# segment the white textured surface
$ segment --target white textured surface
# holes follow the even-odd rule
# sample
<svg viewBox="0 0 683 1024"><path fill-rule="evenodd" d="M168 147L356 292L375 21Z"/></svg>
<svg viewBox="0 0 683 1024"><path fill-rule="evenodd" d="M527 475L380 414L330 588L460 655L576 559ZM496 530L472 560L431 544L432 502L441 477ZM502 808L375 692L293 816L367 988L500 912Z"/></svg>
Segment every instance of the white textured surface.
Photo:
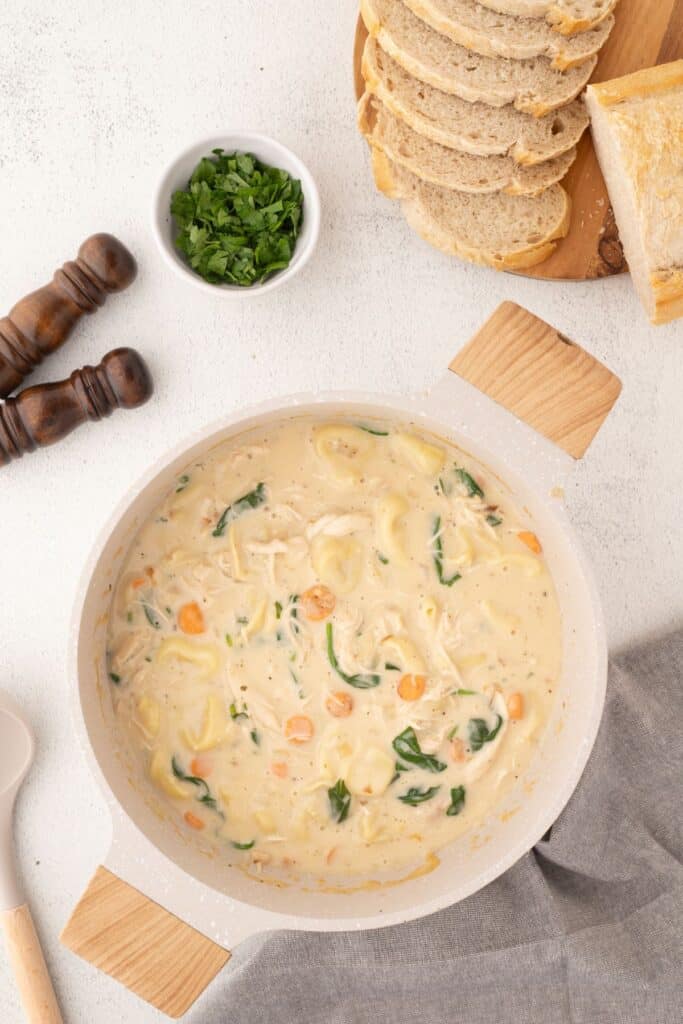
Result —
<svg viewBox="0 0 683 1024"><path fill-rule="evenodd" d="M365 148L355 131L350 62L355 16L354 0L335 4L335 14L316 0L233 0L227 5L170 0L118 5L94 0L6 0L0 11L0 220L3 242L0 311L46 280L90 232L109 229L127 242L140 261L140 276L129 292L114 298L32 379L56 379L121 343L139 346L151 364L158 388L153 403L137 413L118 413L108 424L83 429L61 444L0 472L0 683L23 702L37 730L39 757L20 802L17 824L20 863L68 1021L108 1024L147 1022L165 1019L60 948L56 936L110 838L103 802L75 749L67 708L65 649L71 602L83 561L110 508L151 460L189 430L247 402L293 391L341 387L402 392L434 384L454 352L501 300L512 297L559 327L605 361L625 381L622 398L567 490L568 505L596 567L613 647L664 628L683 617L681 499L683 492L683 327L649 328L626 277L584 285L550 285L497 274L443 258L412 236L391 204L372 192ZM288 286L257 301L230 305L187 288L160 262L148 226L155 179L172 155L195 138L234 125L266 131L295 150L308 164L319 183L324 215L319 248L310 266ZM22 1018L4 959L0 959L0 1003L3 1024L19 1024Z"/></svg>

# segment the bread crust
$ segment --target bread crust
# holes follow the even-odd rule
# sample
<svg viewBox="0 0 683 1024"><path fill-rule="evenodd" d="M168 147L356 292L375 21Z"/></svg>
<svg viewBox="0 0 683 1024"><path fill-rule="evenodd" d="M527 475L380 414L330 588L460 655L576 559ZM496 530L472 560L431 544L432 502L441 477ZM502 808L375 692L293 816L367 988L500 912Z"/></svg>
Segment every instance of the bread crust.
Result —
<svg viewBox="0 0 683 1024"><path fill-rule="evenodd" d="M654 325L661 325L683 316L683 268L674 268L667 271L658 271L651 274L650 279L653 294L654 304L651 314L651 320Z"/></svg>
<svg viewBox="0 0 683 1024"><path fill-rule="evenodd" d="M640 70L607 82L592 84L588 87L590 94L603 107L611 107L629 99L651 97L683 86L683 59L670 63Z"/></svg>
<svg viewBox="0 0 683 1024"><path fill-rule="evenodd" d="M554 143L554 149L534 147L529 138L538 130L543 119L534 118L513 108L495 108L500 113L508 109L514 124L516 137L513 142L503 143L487 138L486 133L478 131L476 140L463 132L457 132L428 117L417 107L403 101L398 90L387 88L377 59L392 61L380 48L376 39L370 36L366 41L362 56L361 71L367 90L375 94L393 114L415 131L443 146L474 155L507 155L521 166L531 166L557 157L571 149L578 143L589 123L584 104L578 99L556 113L569 115L572 126L566 135L556 133L549 126L547 140ZM472 108L473 115L486 117L489 107L480 104ZM468 105L456 97L446 96L447 100ZM420 82L424 89L433 90L432 86ZM398 70L402 75L407 73L399 66ZM524 119L528 119L528 128L524 127Z"/></svg>
<svg viewBox="0 0 683 1024"><path fill-rule="evenodd" d="M372 149L372 166L377 188L389 198L401 200L402 211L409 225L426 241L444 253L458 256L472 262L502 270L522 270L536 265L549 257L556 247L556 242L567 234L569 226L571 210L569 195L558 185L553 187L561 190L564 200L561 217L548 236L535 244L508 252L492 252L472 245L462 238L457 238L426 218L420 204L416 199L403 195L402 190L393 173L390 160L380 150Z"/></svg>
<svg viewBox="0 0 683 1024"><path fill-rule="evenodd" d="M575 34L569 37L553 31L545 19L525 18L521 20L509 15L500 16L514 22L519 20L521 38L507 40L496 34L487 32L485 28L478 29L446 14L437 0L403 0L408 8L431 27L460 45L484 56L498 56L511 59L525 59L541 56L547 56L555 69L562 71L578 66L597 54L606 41L614 25L613 17L604 18L597 26L589 26L589 31Z"/></svg>
<svg viewBox="0 0 683 1024"><path fill-rule="evenodd" d="M377 13L373 0L360 0L360 13L369 35L377 39L381 48L410 74L444 92L459 96L470 102L482 102L497 108L513 103L516 109L536 117L541 117L560 108L575 99L584 88L597 63L597 57L592 57L575 69L570 69L569 74L582 70L582 75L575 74L564 94L552 100L530 95L513 87L486 90L472 85L463 77L456 82L453 77L442 73L438 67L425 65L418 57L403 50L396 43ZM487 61L493 58L481 57Z"/></svg>
<svg viewBox="0 0 683 1024"><path fill-rule="evenodd" d="M551 27L561 35L571 35L583 32L600 24L613 13L619 0L609 0L602 12L583 17L578 17L573 13L564 0L541 0L532 11L520 0L478 0L483 6L500 13L521 16L529 16L544 17Z"/></svg>
<svg viewBox="0 0 683 1024"><path fill-rule="evenodd" d="M506 156L480 156L460 153L446 148L420 135L394 117L374 94L366 92L358 103L358 127L370 145L384 152L389 159L421 179L439 187L471 194L491 194L499 191L511 195L537 195L563 178L576 157L576 149L571 150L556 158L528 168L520 166Z"/></svg>
<svg viewBox="0 0 683 1024"><path fill-rule="evenodd" d="M592 123L595 148L609 191L635 287L653 324L663 324L683 315L683 181L680 170L683 163L683 59L589 87L586 100Z"/></svg>

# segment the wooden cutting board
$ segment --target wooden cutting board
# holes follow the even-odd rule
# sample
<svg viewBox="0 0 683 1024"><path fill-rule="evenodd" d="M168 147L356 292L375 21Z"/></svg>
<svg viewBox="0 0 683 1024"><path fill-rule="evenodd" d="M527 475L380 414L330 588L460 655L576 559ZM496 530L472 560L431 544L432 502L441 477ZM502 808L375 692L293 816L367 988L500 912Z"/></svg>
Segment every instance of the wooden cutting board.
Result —
<svg viewBox="0 0 683 1024"><path fill-rule="evenodd" d="M549 259L525 272L525 276L547 279L582 280L596 279L620 273L627 269L603 178L587 131L579 145L577 158L563 183L572 198L572 220L569 233ZM600 56L592 81L603 81L657 64L683 58L683 0L621 0L616 12L616 25ZM356 29L354 49L354 73L356 97L360 98L364 88L360 67L362 52L368 34L360 17Z"/></svg>

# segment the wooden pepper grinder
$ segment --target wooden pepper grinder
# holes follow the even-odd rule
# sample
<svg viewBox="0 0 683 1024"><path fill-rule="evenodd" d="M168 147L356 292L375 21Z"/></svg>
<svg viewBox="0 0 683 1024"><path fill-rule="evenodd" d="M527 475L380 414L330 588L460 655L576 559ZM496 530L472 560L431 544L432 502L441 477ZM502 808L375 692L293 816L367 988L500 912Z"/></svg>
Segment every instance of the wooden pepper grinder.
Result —
<svg viewBox="0 0 683 1024"><path fill-rule="evenodd" d="M8 398L0 407L0 467L41 446L50 445L58 441L87 420L97 421L108 416L117 408L134 408L145 403L153 392L151 375L142 357L132 348L119 348L108 353L97 367L87 366L74 372L68 380L26 388L16 398Z"/></svg>
<svg viewBox="0 0 683 1024"><path fill-rule="evenodd" d="M26 296L13 307L7 317L0 319L0 398L6 398L42 360L65 342L82 316L93 312L105 302L107 295L127 288L135 278L137 271L135 260L123 244L110 234L100 233L89 237L79 249L77 260L65 263L49 284Z"/></svg>

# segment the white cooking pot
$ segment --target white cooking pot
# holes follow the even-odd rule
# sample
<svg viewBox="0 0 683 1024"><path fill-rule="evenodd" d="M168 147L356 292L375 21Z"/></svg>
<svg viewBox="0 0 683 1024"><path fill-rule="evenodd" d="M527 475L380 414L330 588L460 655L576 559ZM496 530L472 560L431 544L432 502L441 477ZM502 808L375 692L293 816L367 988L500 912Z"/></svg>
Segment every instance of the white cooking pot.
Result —
<svg viewBox="0 0 683 1024"><path fill-rule="evenodd" d="M619 394L620 382L591 356L519 307L506 302L453 362L433 391L408 398L358 394L301 395L270 402L205 428L153 466L114 513L86 567L75 610L70 659L77 730L92 769L106 796L113 820L113 843L62 935L64 943L170 1015L180 1017L229 957L229 950L253 933L275 929L335 930L377 928L429 914L465 898L500 875L536 843L556 819L577 784L597 734L605 694L606 647L602 613L591 571L564 512L561 486L575 459L582 455ZM553 713L529 769L483 823L439 853L438 867L393 885L359 883L355 890L343 894L311 888L278 886L259 882L202 850L197 841L151 810L149 785L130 764L114 718L105 659L108 614L112 592L133 537L186 466L210 448L244 430L294 414L384 416L413 422L460 445L501 477L519 503L531 512L556 586L563 619L563 669Z"/></svg>

